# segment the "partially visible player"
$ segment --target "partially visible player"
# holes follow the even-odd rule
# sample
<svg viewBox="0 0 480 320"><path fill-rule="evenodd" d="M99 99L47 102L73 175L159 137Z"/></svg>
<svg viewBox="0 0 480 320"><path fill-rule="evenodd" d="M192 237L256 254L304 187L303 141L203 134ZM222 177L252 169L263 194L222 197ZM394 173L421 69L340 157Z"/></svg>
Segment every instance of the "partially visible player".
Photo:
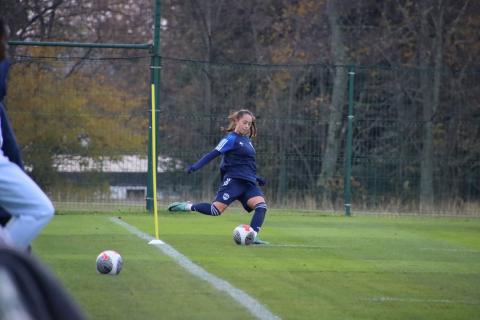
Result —
<svg viewBox="0 0 480 320"><path fill-rule="evenodd" d="M54 214L54 208L51 202L41 189L37 185L22 169L21 158L15 159L16 155L19 157L18 147L15 142L13 132L8 122L2 100L6 92L6 73L9 67L5 67L2 81L0 81L0 92L3 96L0 100L0 109L1 113L0 122L1 131L0 132L0 207L4 209L11 216L5 226L0 226L0 242L10 245L21 250L25 250L29 246L31 242L52 218ZM0 17L0 65L4 66L6 58L8 30L3 20ZM13 150L17 147L17 151ZM4 139L3 134L6 135Z"/></svg>
<svg viewBox="0 0 480 320"><path fill-rule="evenodd" d="M7 91L7 78L10 65L10 61L6 58L0 61L0 128L1 132L0 133L3 139L3 143L1 146L1 150L6 157L12 162L18 165L24 171L24 166L19 148L4 106L2 103ZM6 210L0 207L0 226L5 226L8 221L10 220L11 216Z"/></svg>
<svg viewBox="0 0 480 320"><path fill-rule="evenodd" d="M220 168L222 182L213 203L200 203L192 204L188 202L175 202L169 205L168 210L172 212L185 211L196 211L207 215L218 216L235 200L239 200L248 212L254 211L250 224L256 233L254 244L269 244L259 239L258 234L263 224L267 209L267 205L262 191L257 185L257 181L260 186L265 185L265 180L256 175L256 162L255 160L256 152L250 139L256 135L255 117L249 110L239 110L228 117L230 122L227 130L228 134L222 139L215 149L205 155L197 162L189 167L187 172L191 173L198 170L212 160L220 155L223 155Z"/></svg>

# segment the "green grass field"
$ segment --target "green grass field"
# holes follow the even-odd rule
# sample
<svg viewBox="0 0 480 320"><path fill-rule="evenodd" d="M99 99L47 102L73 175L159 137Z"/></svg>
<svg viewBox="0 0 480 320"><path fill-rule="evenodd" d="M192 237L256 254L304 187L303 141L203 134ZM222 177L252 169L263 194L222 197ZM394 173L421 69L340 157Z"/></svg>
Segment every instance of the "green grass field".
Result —
<svg viewBox="0 0 480 320"><path fill-rule="evenodd" d="M249 222L250 216L234 209L219 217L209 217L198 214L160 214L160 233L162 239L206 270L252 296L276 315L284 319L480 319L480 219L404 217L354 217L328 216L310 213L269 211L262 238L272 242L271 246L240 247L234 244L231 237L232 230L237 224ZM250 313L230 297L187 272L159 250L110 220L111 215L103 214L72 214L58 215L33 245L34 252L49 266L92 319L254 319ZM119 276L98 275L95 270L95 259L99 252L106 249L118 250L124 258L124 268ZM120 214L122 220L149 234L153 234L153 219L150 214Z"/></svg>

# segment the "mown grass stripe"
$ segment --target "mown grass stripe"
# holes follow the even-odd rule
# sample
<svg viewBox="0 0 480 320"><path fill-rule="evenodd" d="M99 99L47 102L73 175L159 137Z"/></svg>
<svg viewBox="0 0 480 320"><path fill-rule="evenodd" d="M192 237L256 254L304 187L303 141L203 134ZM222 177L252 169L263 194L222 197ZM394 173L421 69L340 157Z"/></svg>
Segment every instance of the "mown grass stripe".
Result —
<svg viewBox="0 0 480 320"><path fill-rule="evenodd" d="M476 305L480 304L480 301L468 300L461 300L439 299L428 299L410 298L388 297L369 297L371 298L361 299L363 300L375 302L394 302L411 303L440 304L467 304Z"/></svg>
<svg viewBox="0 0 480 320"><path fill-rule="evenodd" d="M427 251L437 251L456 252L461 252L476 253L480 253L480 251L476 250L467 249L459 248L420 248L420 250Z"/></svg>

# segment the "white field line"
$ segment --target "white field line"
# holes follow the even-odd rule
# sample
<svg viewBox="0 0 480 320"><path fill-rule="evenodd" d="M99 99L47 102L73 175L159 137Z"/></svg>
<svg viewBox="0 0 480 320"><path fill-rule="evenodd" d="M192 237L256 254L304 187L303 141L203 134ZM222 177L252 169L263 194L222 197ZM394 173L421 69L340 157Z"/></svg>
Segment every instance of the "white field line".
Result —
<svg viewBox="0 0 480 320"><path fill-rule="evenodd" d="M166 243L162 244L154 244L155 247L168 256L190 273L195 276L209 283L218 290L225 292L241 305L247 309L253 316L259 319L280 319L280 317L276 316L258 301L240 289L234 287L228 282L209 273L201 267L195 264L185 256ZM141 231L135 227L117 218L112 217L110 220L126 229L131 233L142 239L149 241L153 240L155 238Z"/></svg>
<svg viewBox="0 0 480 320"><path fill-rule="evenodd" d="M394 302L417 303L425 303L448 304L469 304L476 305L480 304L480 301L468 300L461 300L439 299L425 299L409 298L387 297L369 297L371 298L360 299L364 301L381 302Z"/></svg>
<svg viewBox="0 0 480 320"><path fill-rule="evenodd" d="M427 247L423 248L420 248L420 250L429 251L437 251L456 252L464 252L475 253L479 253L480 251L478 250L469 249L455 248L432 248Z"/></svg>

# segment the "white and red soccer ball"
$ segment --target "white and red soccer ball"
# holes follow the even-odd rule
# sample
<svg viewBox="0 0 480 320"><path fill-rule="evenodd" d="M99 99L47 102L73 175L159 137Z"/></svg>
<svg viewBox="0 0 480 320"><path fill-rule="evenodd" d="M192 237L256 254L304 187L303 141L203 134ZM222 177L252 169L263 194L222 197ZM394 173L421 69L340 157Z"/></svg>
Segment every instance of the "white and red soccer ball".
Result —
<svg viewBox="0 0 480 320"><path fill-rule="evenodd" d="M249 245L253 243L255 239L256 233L252 227L246 224L242 224L238 226L233 230L233 239L236 244L241 245Z"/></svg>
<svg viewBox="0 0 480 320"><path fill-rule="evenodd" d="M115 275L119 274L122 268L123 264L123 260L121 256L118 252L111 250L105 250L98 255L96 261L96 269L100 274L104 274Z"/></svg>

